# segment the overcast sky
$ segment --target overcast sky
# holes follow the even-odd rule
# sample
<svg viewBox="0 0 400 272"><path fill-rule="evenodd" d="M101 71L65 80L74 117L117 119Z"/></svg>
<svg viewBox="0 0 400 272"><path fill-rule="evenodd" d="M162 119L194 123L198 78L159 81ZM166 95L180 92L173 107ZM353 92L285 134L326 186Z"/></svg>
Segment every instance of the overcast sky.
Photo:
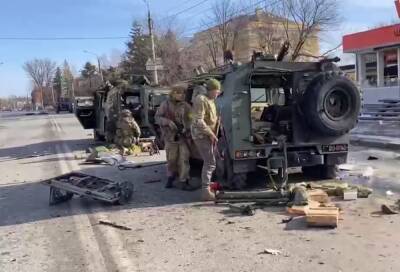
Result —
<svg viewBox="0 0 400 272"><path fill-rule="evenodd" d="M0 92L0 96L17 95L26 95L31 86L30 81L22 68L23 62L35 58L49 58L61 64L65 58L77 73L85 61L95 62L95 57L82 51L89 50L99 55L105 55L111 63L116 62L120 53L124 51L126 39L128 35L132 21L136 19L143 20L146 14L146 6L142 0L7 0L3 0L0 11L0 64ZM340 0L340 13L343 19L341 25L332 31L321 36L321 53L340 44L342 35L367 29L378 24L395 22L399 20L392 0ZM215 0L148 0L156 18L161 19L160 25L166 24L168 20L167 16L179 13L178 20L182 25L184 35L189 36L200 27L202 21L206 17L210 7ZM36 38L39 37L122 37L121 39L107 40L63 40L41 41L9 40L3 38ZM242 2L242 6L249 7L259 1L253 0L235 0ZM344 56L344 63L352 62L351 56ZM195 7L186 11L185 10L195 5Z"/></svg>

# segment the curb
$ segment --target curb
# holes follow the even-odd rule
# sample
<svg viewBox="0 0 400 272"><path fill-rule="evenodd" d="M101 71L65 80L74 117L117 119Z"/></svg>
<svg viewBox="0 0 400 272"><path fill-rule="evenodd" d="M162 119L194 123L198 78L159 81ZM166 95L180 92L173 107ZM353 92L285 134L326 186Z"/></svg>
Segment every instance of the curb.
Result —
<svg viewBox="0 0 400 272"><path fill-rule="evenodd" d="M400 141L399 143L387 142L380 140L368 139L361 137L355 136L351 136L350 143L353 145L364 146L374 148L385 149L393 151L400 151Z"/></svg>

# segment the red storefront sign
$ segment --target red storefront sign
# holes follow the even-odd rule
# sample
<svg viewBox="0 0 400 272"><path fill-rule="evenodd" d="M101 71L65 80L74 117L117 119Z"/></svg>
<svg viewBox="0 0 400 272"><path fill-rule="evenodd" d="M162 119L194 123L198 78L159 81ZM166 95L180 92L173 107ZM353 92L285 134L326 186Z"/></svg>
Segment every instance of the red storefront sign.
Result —
<svg viewBox="0 0 400 272"><path fill-rule="evenodd" d="M373 48L387 46L396 45L400 45L400 24L394 24L396 25L387 26L379 28L357 33L347 35L343 36L343 53L350 53Z"/></svg>
<svg viewBox="0 0 400 272"><path fill-rule="evenodd" d="M390 46L400 44L400 24L392 25L370 30L347 35L343 36L343 53L350 53L373 48L379 47ZM395 0L394 2L398 16L400 17L400 0Z"/></svg>

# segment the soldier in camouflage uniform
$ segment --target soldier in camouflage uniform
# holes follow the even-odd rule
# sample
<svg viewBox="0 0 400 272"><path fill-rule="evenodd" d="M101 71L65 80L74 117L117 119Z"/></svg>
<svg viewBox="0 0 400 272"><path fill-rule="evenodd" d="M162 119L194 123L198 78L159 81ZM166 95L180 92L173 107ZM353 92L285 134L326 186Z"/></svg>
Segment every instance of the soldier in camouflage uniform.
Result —
<svg viewBox="0 0 400 272"><path fill-rule="evenodd" d="M193 120L191 129L192 137L203 160L202 177L202 188L201 192L202 196L202 200L213 200L214 196L210 189L210 184L213 173L216 167L215 150L218 139L217 137L218 117L215 102L216 97L220 94L220 83L215 79L211 79L206 82L207 92L206 94L201 94L195 97L193 105Z"/></svg>
<svg viewBox="0 0 400 272"><path fill-rule="evenodd" d="M191 107L185 100L186 90L186 86L180 85L172 86L172 89L168 99L162 102L156 113L155 117L157 124L161 126L162 136L164 140L167 159L167 166L168 178L166 188L172 188L174 180L178 177L179 179L179 187L184 190L190 190L194 189L189 183L189 177L190 168L189 161L190 153L188 143L190 139Z"/></svg>
<svg viewBox="0 0 400 272"><path fill-rule="evenodd" d="M118 145L122 152L122 155L125 155L127 149L131 148L133 144L137 144L141 133L140 128L132 116L132 113L126 109L121 111L120 117L116 125L116 130L115 143Z"/></svg>

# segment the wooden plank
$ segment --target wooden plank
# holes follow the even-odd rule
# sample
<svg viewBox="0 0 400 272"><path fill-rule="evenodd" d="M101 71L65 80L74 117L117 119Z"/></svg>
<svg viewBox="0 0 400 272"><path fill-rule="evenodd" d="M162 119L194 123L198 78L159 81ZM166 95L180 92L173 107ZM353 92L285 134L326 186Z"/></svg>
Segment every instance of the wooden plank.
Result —
<svg viewBox="0 0 400 272"><path fill-rule="evenodd" d="M310 206L306 205L304 206L296 206L288 207L286 208L287 212L291 215L299 216L303 216L306 215L306 211L308 211L309 207Z"/></svg>
<svg viewBox="0 0 400 272"><path fill-rule="evenodd" d="M316 227L336 227L338 226L339 214L339 209L336 207L320 207L316 208L311 208L307 210L306 215L306 221L309 226Z"/></svg>
<svg viewBox="0 0 400 272"><path fill-rule="evenodd" d="M308 205L301 206L297 206L295 205L291 207L287 207L286 209L289 214L297 216L302 216L306 215L306 212L311 208L316 208L320 207L321 204L319 202L311 200L308 200Z"/></svg>

